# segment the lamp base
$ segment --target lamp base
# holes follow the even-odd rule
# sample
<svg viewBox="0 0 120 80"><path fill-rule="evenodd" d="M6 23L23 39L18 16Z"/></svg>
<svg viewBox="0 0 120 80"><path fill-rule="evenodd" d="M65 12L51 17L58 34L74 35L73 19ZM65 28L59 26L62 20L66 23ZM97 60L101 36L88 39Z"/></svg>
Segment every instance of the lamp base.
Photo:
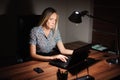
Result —
<svg viewBox="0 0 120 80"><path fill-rule="evenodd" d="M118 56L117 58L107 59L106 61L111 64L120 64L120 58Z"/></svg>
<svg viewBox="0 0 120 80"><path fill-rule="evenodd" d="M95 80L95 78L89 75L85 75L87 76L83 76L75 79L73 80Z"/></svg>

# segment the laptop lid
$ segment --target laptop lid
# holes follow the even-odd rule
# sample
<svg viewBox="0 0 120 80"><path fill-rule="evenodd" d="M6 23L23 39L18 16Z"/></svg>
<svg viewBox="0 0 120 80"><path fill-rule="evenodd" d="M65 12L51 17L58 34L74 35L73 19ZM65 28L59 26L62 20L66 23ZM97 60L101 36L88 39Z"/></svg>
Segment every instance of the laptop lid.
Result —
<svg viewBox="0 0 120 80"><path fill-rule="evenodd" d="M71 59L67 67L67 69L74 68L72 67L77 66L77 64L81 63L85 61L85 58L86 60L89 54L89 51L91 47L91 44L87 44L87 45L81 47L74 50L72 55L71 58Z"/></svg>

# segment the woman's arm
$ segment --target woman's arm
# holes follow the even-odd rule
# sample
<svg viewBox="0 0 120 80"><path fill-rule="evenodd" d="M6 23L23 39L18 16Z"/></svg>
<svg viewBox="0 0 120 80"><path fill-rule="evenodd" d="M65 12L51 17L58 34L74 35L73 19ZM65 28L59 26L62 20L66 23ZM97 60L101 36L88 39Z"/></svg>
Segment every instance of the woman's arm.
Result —
<svg viewBox="0 0 120 80"><path fill-rule="evenodd" d="M67 57L63 55L59 54L60 55L48 56L44 56L37 54L36 53L36 46L34 45L30 45L30 53L31 57L37 60L48 61L56 59L60 59L61 61L66 62Z"/></svg>
<svg viewBox="0 0 120 80"><path fill-rule="evenodd" d="M54 59L52 57L48 56L43 56L36 53L36 46L34 45L30 45L30 54L32 58L39 60L48 61Z"/></svg>
<svg viewBox="0 0 120 80"><path fill-rule="evenodd" d="M58 41L57 46L61 53L67 55L72 55L73 51L74 50L68 49L67 50L64 46L62 41Z"/></svg>

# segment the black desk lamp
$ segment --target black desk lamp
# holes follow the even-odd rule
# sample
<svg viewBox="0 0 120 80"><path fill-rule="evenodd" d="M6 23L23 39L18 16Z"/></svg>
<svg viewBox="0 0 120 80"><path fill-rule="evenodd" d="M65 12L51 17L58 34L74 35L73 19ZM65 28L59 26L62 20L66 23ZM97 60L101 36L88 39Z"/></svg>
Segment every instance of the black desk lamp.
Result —
<svg viewBox="0 0 120 80"><path fill-rule="evenodd" d="M77 23L81 23L82 22L82 18L81 17L85 15L86 15L87 11L85 11L81 13L79 11L75 11L67 18L72 22ZM95 80L95 78L90 75L89 74L89 70L87 65L87 74L89 75L83 76L78 78L77 76L76 79L73 80Z"/></svg>
<svg viewBox="0 0 120 80"><path fill-rule="evenodd" d="M114 23L111 21L106 20L101 18L96 17L88 14L88 11L85 10L80 12L79 11L75 11L67 18L72 22L77 23L81 23L82 21L81 17L84 17L85 15L91 18L93 18L106 22L114 24L118 24L117 27L116 31L117 35L116 44L117 42L116 47L117 45L116 49L117 47L116 51L117 50L116 54L118 57L105 60L109 63L114 64L120 64L120 51L119 50L120 48L119 43L120 45L119 38L120 33L119 29L120 31L119 26L120 23Z"/></svg>

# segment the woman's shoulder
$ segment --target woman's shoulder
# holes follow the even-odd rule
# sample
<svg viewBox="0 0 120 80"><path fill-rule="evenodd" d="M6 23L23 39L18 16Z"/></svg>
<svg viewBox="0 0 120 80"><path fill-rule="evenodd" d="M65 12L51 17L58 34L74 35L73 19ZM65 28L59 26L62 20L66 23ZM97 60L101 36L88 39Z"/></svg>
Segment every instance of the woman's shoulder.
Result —
<svg viewBox="0 0 120 80"><path fill-rule="evenodd" d="M32 28L31 31L36 32L42 29L41 28L40 26L36 26Z"/></svg>
<svg viewBox="0 0 120 80"><path fill-rule="evenodd" d="M36 26L32 28L32 30L36 30L40 27L38 26Z"/></svg>

